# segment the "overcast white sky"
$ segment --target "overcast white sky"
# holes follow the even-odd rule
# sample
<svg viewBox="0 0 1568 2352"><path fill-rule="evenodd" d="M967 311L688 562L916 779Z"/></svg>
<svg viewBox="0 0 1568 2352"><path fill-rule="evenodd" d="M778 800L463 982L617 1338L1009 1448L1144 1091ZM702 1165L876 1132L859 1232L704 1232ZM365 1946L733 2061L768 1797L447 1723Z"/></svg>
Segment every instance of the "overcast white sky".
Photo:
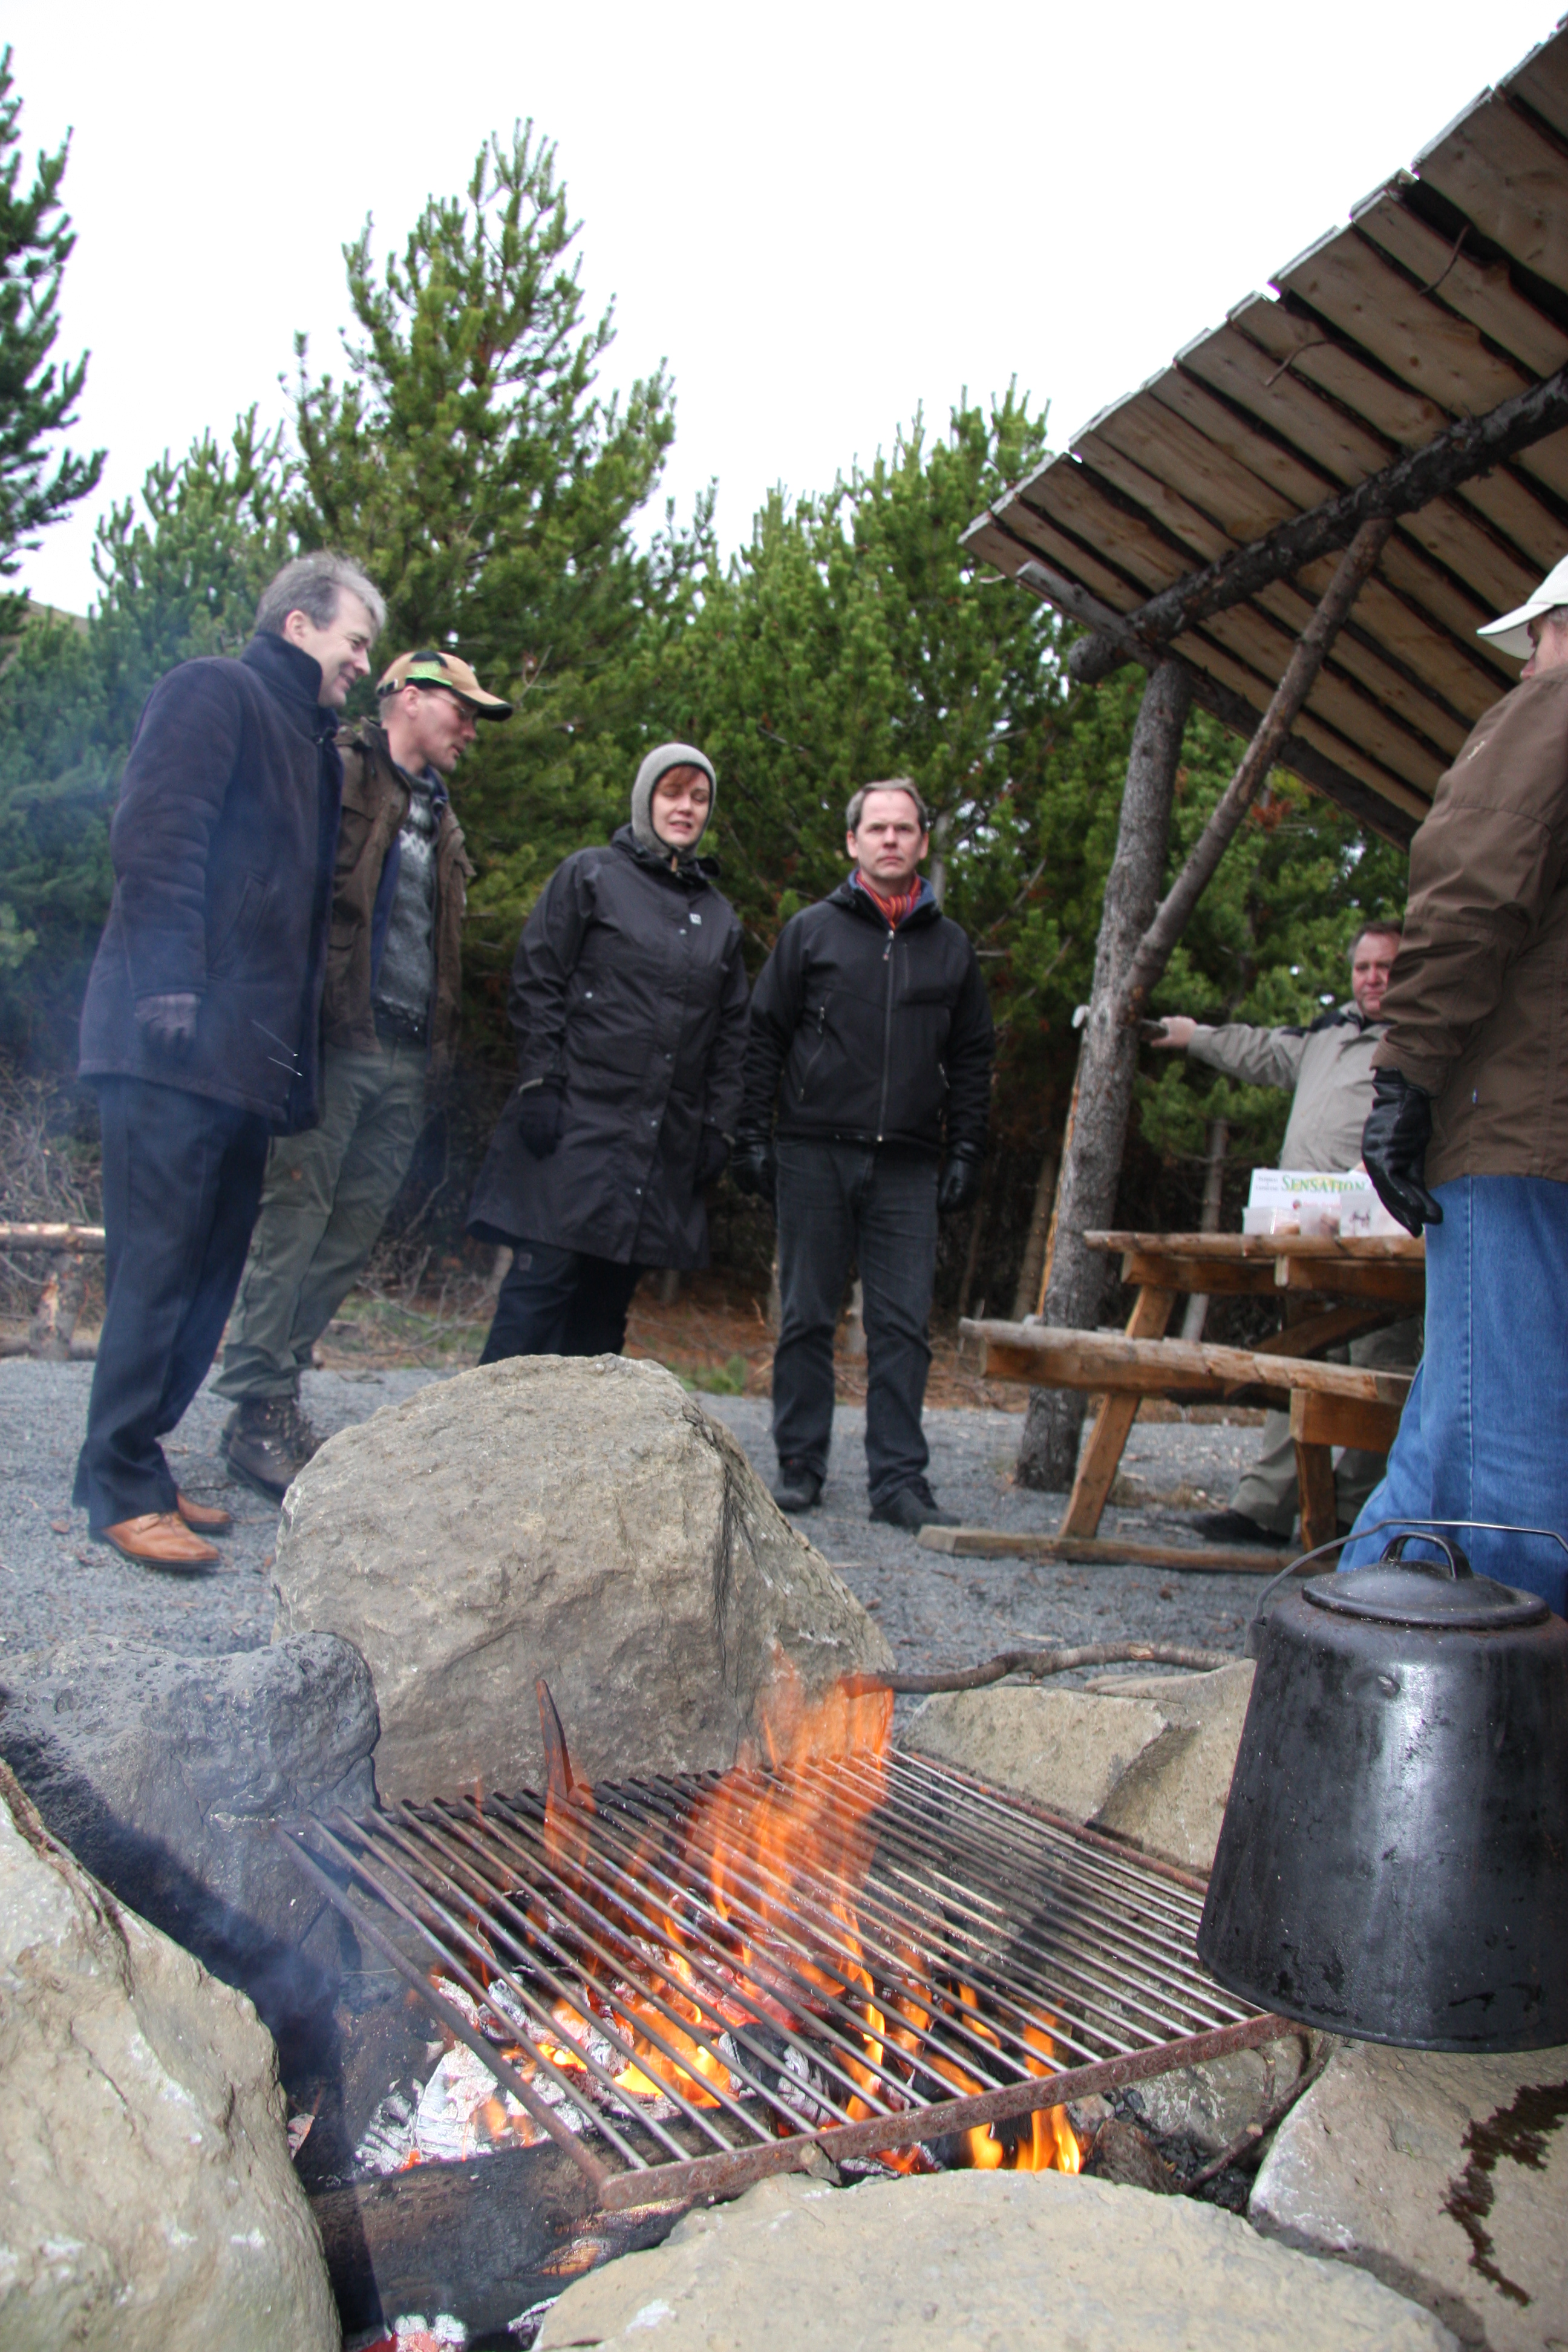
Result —
<svg viewBox="0 0 1568 2352"><path fill-rule="evenodd" d="M515 0L325 8L13 0L6 17L28 151L75 131L65 194L79 238L65 283L63 352L92 350L78 446L108 445L110 467L91 510L136 488L149 461L257 400L275 418L296 328L333 368L346 313L341 246L372 213L381 250L402 237L426 194L457 192L486 132L529 115L557 142L595 306L615 297L619 330L606 380L626 383L667 358L677 383L679 432L667 482L680 509L716 475L722 543L740 541L770 484L809 491L890 440L919 403L940 424L963 387L983 396L1016 377L1050 413L1058 444L1333 225L1553 27L1551 0L1319 0L1310 8L1212 0L1157 7L994 0L987 7L804 0L786 9L602 0L596 8ZM21 576L45 601L83 611L92 598L89 512L53 531Z"/></svg>

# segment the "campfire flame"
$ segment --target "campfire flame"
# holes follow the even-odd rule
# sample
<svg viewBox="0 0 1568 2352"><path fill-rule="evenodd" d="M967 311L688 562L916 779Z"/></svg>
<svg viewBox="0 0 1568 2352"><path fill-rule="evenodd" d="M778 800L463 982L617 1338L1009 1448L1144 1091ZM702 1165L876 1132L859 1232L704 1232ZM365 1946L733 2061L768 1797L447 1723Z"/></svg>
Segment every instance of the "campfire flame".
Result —
<svg viewBox="0 0 1568 2352"><path fill-rule="evenodd" d="M616 1856L643 1890L638 1916L623 1916L614 1930L630 1964L624 1977L592 1957L584 1964L584 2005L632 2054L628 2059L563 1999L551 2005L552 2024L504 2053L523 2076L545 2084L535 2053L583 2092L585 2107L601 2093L584 2057L591 2042L617 2096L633 2105L677 2095L696 2107L719 2108L747 2097L759 2021L794 2035L812 2011L837 2029L835 2061L853 2090L835 2082L830 2095L850 2123L931 2098L940 2081L960 2096L974 2096L1019 2074L1042 2079L1056 2070L1052 2019L1041 2013L1001 2032L974 1985L944 1979L926 1954L881 1932L868 1940L858 1904L877 1852L876 1811L885 1792L893 1694L838 1685L814 1702L779 1653L770 1704L751 1746L684 1819L674 1861L650 1832L637 1850ZM543 1683L538 1687L548 1775L543 1826L544 1855L555 1883L605 1916L599 1819L591 1791L575 1780L560 1719ZM972 2168L1079 2171L1082 2157L1065 2108L1052 2107L955 2136L946 2158ZM560 1951L562 1896L532 1892L527 1916L542 1948ZM484 2108L491 2138L537 2139L540 2128L509 2099ZM882 2152L880 2161L901 2172L932 2169L932 2159L919 2145ZM952 2053L952 2043L998 2060L989 2081L970 2071ZM801 2085L801 2129L836 2121Z"/></svg>

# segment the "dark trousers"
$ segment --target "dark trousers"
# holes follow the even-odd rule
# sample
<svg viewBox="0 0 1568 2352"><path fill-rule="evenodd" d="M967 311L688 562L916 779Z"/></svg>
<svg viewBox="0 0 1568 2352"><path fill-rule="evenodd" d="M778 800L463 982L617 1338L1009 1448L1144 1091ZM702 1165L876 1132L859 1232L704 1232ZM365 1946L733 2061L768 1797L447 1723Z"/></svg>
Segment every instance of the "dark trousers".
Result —
<svg viewBox="0 0 1568 2352"><path fill-rule="evenodd" d="M492 1323L479 1361L486 1364L522 1355L590 1356L619 1353L624 1344L628 1308L643 1268L525 1239L517 1243L512 1265L501 1286Z"/></svg>
<svg viewBox="0 0 1568 2352"><path fill-rule="evenodd" d="M158 1441L179 1423L212 1362L241 1276L258 1203L269 1140L264 1118L177 1088L132 1078L96 1080L102 1130L106 1304L74 1494L95 1533L132 1517L174 1509L177 1488Z"/></svg>
<svg viewBox="0 0 1568 2352"><path fill-rule="evenodd" d="M778 1139L777 1218L782 1325L773 1369L773 1434L780 1461L800 1461L819 1477L826 1474L834 1403L833 1339L852 1261L858 1263L868 1355L866 1446L870 1502L875 1508L923 1474L930 1459L921 1420L931 1355L929 1327L938 1230L936 1160L886 1148Z"/></svg>

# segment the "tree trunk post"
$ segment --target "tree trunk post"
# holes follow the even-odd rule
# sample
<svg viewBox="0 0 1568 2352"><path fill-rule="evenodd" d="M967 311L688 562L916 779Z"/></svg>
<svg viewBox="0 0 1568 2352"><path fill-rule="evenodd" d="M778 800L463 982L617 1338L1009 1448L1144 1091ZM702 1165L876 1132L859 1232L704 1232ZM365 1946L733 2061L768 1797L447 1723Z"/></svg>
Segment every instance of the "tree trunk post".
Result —
<svg viewBox="0 0 1568 2352"><path fill-rule="evenodd" d="M1037 1310L1061 1150L1060 1139L1053 1137L1045 1149L1040 1165L1024 1255L1015 1291L1012 1319L1018 1322Z"/></svg>
<svg viewBox="0 0 1568 2352"><path fill-rule="evenodd" d="M1131 742L1114 858L1107 881L1089 1008L1080 1055L1078 1112L1064 1155L1056 1203L1056 1241L1043 1311L1050 1325L1093 1328L1110 1275L1108 1260L1085 1247L1083 1234L1112 1223L1136 1067L1138 1032L1123 1014L1124 991L1134 955L1155 911L1166 862L1173 786L1192 693L1186 667L1171 658L1153 670L1144 691ZM1085 1401L1080 1391L1032 1390L1016 1466L1019 1484L1037 1490L1066 1491L1073 1482Z"/></svg>

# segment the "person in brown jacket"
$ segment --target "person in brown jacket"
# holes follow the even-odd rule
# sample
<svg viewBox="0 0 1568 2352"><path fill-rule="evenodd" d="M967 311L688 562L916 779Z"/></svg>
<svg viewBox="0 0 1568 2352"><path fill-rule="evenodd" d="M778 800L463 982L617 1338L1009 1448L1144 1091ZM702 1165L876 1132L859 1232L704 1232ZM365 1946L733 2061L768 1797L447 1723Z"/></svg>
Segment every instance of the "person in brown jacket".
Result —
<svg viewBox="0 0 1568 2352"><path fill-rule="evenodd" d="M1382 1519L1496 1522L1531 1535L1458 1528L1458 1539L1479 1570L1567 1609L1568 1459L1568 561L1563 562L1525 604L1481 631L1506 653L1528 656L1521 683L1481 719L1445 776L1411 849L1411 887L1402 946L1382 1010L1388 1030L1373 1056L1373 1105L1362 1139L1364 1165L1386 1207L1415 1234L1426 1229L1426 1355L1411 1390L1384 1479L1362 1509L1357 1532ZM1341 1566L1363 1565L1382 1550L1382 1536L1347 1545Z"/></svg>
<svg viewBox="0 0 1568 2352"><path fill-rule="evenodd" d="M321 1125L273 1144L247 1268L216 1390L236 1402L221 1443L232 1475L277 1499L320 1443L300 1404L300 1381L315 1343L366 1263L424 1127L427 1081L440 1079L451 1066L458 1019L461 926L470 866L445 782L475 736L477 719L505 719L512 706L482 689L470 666L448 650L403 654L378 682L379 720L365 722L339 745L344 773L323 1005Z"/></svg>

